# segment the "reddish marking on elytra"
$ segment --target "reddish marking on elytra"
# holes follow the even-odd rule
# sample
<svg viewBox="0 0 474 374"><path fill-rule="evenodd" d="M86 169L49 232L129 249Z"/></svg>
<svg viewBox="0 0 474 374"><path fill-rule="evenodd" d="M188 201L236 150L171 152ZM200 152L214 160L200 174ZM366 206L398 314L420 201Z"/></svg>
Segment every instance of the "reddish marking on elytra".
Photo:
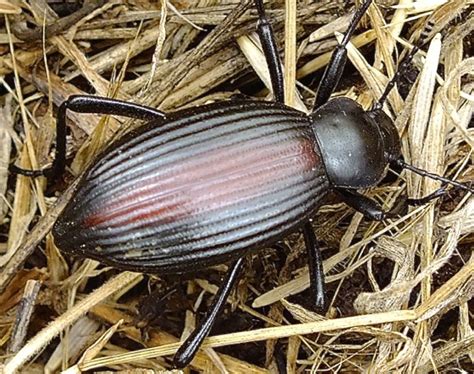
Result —
<svg viewBox="0 0 474 374"><path fill-rule="evenodd" d="M89 227L103 225L112 227L138 223L153 225L172 221L201 212L222 209L227 206L241 203L254 197L258 197L278 188L284 188L284 180L292 176L301 175L317 168L320 161L315 151L313 142L309 139L301 137L285 139L277 143L262 146L260 140L249 141L202 153L195 157L179 161L160 170L154 175L140 179L136 187L98 205L96 213L89 216L83 223Z"/></svg>

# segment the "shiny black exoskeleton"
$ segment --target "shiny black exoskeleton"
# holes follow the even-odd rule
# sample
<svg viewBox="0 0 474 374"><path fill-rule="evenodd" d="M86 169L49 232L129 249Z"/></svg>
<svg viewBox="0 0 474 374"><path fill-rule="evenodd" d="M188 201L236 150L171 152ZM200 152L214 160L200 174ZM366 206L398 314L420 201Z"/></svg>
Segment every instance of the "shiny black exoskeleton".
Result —
<svg viewBox="0 0 474 374"><path fill-rule="evenodd" d="M155 109L116 100L87 96L73 96L59 107L56 156L52 168L44 171L26 171L12 166L13 171L27 175L61 174L65 166L65 145L66 111L122 115L148 121L143 125L108 146L82 176L74 195L54 226L53 232L57 246L68 253L95 259L118 268L154 273L178 273L228 261L232 264L207 316L180 348L174 359L176 367L184 367L190 362L214 322L238 277L245 255L280 240L289 233L302 229L308 253L311 285L315 308L321 310L325 308L324 277L321 257L310 221L329 191L336 191L346 203L373 219L383 220L387 215L375 202L355 191L377 185L386 174L391 163L434 177L402 162L399 136L391 119L381 111L382 99L371 111L365 112L355 101L345 98L329 99L340 78L346 59L346 46L358 22L370 4L369 0L357 11L341 45L337 48L320 84L314 110L309 116L283 104L283 79L277 51L261 0L256 0L259 17L258 30L270 70L276 102L240 101L221 102L171 113L163 113ZM468 189L464 186L440 177L435 178ZM438 197L438 192L423 201Z"/></svg>

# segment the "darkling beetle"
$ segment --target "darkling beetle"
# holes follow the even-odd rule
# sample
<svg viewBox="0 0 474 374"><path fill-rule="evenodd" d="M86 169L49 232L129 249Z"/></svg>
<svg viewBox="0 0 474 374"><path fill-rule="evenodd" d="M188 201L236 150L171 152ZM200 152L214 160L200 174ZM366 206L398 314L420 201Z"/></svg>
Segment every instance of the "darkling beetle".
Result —
<svg viewBox="0 0 474 374"><path fill-rule="evenodd" d="M416 168L404 162L401 155L400 138L392 121L382 110L383 102L401 74L399 70L373 108L366 112L354 101L347 98L329 98L341 78L346 61L346 47L359 21L371 3L367 0L355 13L341 44L336 48L321 80L312 113L308 115L284 105L283 75L273 34L261 0L254 0L259 16L257 29L270 72L276 102L251 101L225 101L169 113L123 101L91 96L72 96L60 106L57 121L56 155L52 167L41 170L25 170L12 165L10 171L24 175L57 177L64 171L66 158L66 111L120 115L148 122L109 145L85 172L72 198L54 225L53 232L57 246L66 253L94 259L117 268L149 273L180 273L230 261L231 265L208 313L176 353L173 364L178 368L186 367L213 325L238 277L246 255L276 242L292 232L302 229L309 259L310 281L315 310L325 310L324 278L321 255L309 220L322 204L329 191L336 191L347 204L371 219L383 220L395 212L385 212L372 200L355 190L375 186L384 178L390 165L395 165L471 192L467 186ZM411 205L423 204L444 194L445 186L425 198L406 200ZM407 62L415 55L416 48L407 57Z"/></svg>

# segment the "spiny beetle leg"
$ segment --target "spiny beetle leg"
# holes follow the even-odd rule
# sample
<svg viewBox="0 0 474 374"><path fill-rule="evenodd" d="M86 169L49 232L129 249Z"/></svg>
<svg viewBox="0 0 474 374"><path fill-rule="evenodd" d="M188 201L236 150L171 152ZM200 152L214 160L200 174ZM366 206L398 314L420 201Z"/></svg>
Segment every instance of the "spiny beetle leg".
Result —
<svg viewBox="0 0 474 374"><path fill-rule="evenodd" d="M324 72L318 88L313 109L314 110L327 102L339 83L342 74L347 60L347 46L360 20L365 13L372 2L372 0L366 0L361 7L357 9L352 19L341 43L336 48L332 54L330 61Z"/></svg>
<svg viewBox="0 0 474 374"><path fill-rule="evenodd" d="M20 168L14 165L10 166L9 170L14 173L32 177L44 176L56 179L64 172L66 161L66 111L70 110L81 113L100 114L111 114L119 116L123 116L141 120L152 120L165 117L165 113L150 107L109 98L84 95L75 95L70 97L60 105L57 118L56 127L56 146L55 157L52 167L41 170L28 170Z"/></svg>
<svg viewBox="0 0 474 374"><path fill-rule="evenodd" d="M303 233L306 249L308 253L308 258L310 281L310 290L314 302L313 306L316 312L326 312L325 281L322 258L313 229L310 222L306 222L303 227Z"/></svg>
<svg viewBox="0 0 474 374"><path fill-rule="evenodd" d="M275 97L275 102L284 103L284 82L282 68L274 35L271 25L266 16L265 9L264 10L263 0L255 0L255 4L258 12L259 18L257 25L257 31L263 50L269 71L274 95Z"/></svg>
<svg viewBox="0 0 474 374"><path fill-rule="evenodd" d="M209 309L204 318L179 348L174 357L173 362L175 367L179 369L185 367L191 362L202 343L209 333L217 317L221 312L230 293L239 277L240 272L243 266L244 258L240 258L231 265L222 284L218 290Z"/></svg>

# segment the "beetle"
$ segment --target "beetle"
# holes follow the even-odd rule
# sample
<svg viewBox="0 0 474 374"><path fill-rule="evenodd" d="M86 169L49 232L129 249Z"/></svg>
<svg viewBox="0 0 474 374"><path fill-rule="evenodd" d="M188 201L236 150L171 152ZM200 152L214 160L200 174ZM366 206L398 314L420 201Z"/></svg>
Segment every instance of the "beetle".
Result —
<svg viewBox="0 0 474 374"><path fill-rule="evenodd" d="M25 170L12 165L10 171L34 177L42 175L55 178L65 170L66 111L111 114L146 120L144 124L109 145L85 171L71 199L52 228L57 246L67 253L93 259L120 269L160 274L185 272L227 262L231 264L206 316L180 347L174 358L174 365L180 369L190 362L215 321L238 278L245 256L298 230L303 231L309 262L311 291L314 296L314 309L325 310L324 278L321 255L309 220L317 211L330 191L336 191L346 203L371 219L382 220L397 212L385 212L372 200L358 193L357 189L375 187L385 176L390 165L395 165L472 192L467 186L416 168L403 161L399 136L393 122L382 110L383 103L400 74L396 75L374 107L368 111L349 98L330 98L342 75L347 53L346 47L359 21L372 2L367 0L355 13L340 45L336 48L321 80L312 113L308 115L284 105L283 75L271 26L266 16L262 0L254 0L259 16L257 28L271 76L275 102L247 100L224 101L168 113L133 103L93 96L72 96L60 106L58 111L56 153L52 167L44 170ZM410 205L422 204L443 195L445 186L425 198L407 200ZM406 59L411 59L417 50L413 50Z"/></svg>

